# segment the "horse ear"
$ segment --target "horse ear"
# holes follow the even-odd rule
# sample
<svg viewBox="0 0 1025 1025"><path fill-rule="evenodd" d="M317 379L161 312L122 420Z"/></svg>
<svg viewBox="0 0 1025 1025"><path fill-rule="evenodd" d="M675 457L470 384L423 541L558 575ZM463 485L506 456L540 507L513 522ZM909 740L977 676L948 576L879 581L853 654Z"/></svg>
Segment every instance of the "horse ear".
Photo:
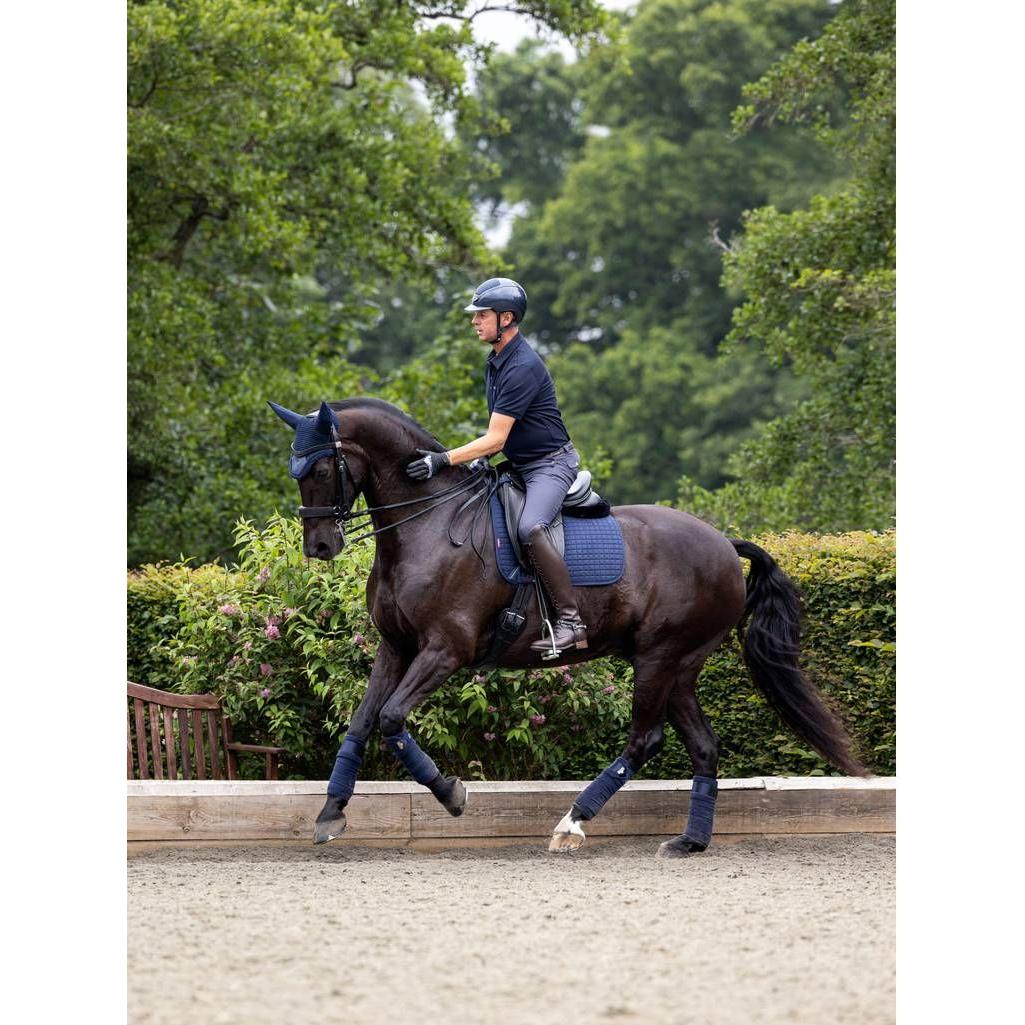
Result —
<svg viewBox="0 0 1025 1025"><path fill-rule="evenodd" d="M271 401L268 403L277 416L295 430L301 422L307 419L302 415L294 412Z"/></svg>
<svg viewBox="0 0 1025 1025"><path fill-rule="evenodd" d="M320 408L317 415L317 427L324 433L329 433L333 426L337 431L340 427L338 418L334 410L328 405L326 401L322 401Z"/></svg>

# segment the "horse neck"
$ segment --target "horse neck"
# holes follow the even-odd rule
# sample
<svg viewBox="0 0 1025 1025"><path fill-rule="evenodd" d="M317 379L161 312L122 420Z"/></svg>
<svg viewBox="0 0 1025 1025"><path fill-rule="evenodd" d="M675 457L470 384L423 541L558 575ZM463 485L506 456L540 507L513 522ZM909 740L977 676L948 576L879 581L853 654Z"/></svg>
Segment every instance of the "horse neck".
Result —
<svg viewBox="0 0 1025 1025"><path fill-rule="evenodd" d="M444 516L447 508L452 514L460 503L460 499L453 499L431 512L396 526L401 521L429 507L433 497L457 484L469 474L465 467L448 468L426 481L415 481L406 476L405 467L414 458L416 447L434 449L434 443L430 439L418 438L407 428L394 424L389 432L365 427L357 434L358 444L369 466L369 474L363 488L368 507L388 506L410 501L416 504L371 513L374 530L390 527L377 541L392 540L398 545L409 534L419 529L423 522L437 516Z"/></svg>

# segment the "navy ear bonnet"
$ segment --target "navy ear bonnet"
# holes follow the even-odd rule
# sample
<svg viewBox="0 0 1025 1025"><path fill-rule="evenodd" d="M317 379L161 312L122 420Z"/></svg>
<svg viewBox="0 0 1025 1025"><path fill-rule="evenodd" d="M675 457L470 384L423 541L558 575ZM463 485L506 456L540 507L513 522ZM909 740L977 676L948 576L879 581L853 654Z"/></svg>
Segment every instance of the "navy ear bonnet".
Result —
<svg viewBox="0 0 1025 1025"><path fill-rule="evenodd" d="M334 454L335 448L332 432L332 427L337 431L340 425L336 413L323 401L317 413L308 415L298 414L273 402L268 403L281 419L295 429L296 434L289 462L289 472L292 477L298 480L306 476L318 459Z"/></svg>

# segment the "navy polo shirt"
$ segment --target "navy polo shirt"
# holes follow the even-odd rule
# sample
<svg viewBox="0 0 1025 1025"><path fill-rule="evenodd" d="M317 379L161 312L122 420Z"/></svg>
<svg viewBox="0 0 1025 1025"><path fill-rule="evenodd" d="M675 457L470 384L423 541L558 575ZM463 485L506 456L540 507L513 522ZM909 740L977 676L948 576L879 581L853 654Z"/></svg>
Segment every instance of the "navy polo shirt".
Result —
<svg viewBox="0 0 1025 1025"><path fill-rule="evenodd" d="M518 332L498 356L493 349L486 362L486 396L489 414L495 412L516 418L503 449L503 453L512 463L521 465L533 461L562 447L570 440L557 404L554 382L541 357L534 351L521 334Z"/></svg>

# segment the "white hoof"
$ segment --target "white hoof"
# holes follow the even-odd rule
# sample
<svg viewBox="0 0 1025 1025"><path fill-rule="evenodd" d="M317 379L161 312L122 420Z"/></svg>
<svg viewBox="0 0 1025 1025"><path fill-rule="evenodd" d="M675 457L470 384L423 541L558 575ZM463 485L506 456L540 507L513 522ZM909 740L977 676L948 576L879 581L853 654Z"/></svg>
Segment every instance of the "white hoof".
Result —
<svg viewBox="0 0 1025 1025"><path fill-rule="evenodd" d="M556 827L550 841L548 851L553 852L561 852L578 849L584 842L586 838L580 823L570 818L572 813L568 812Z"/></svg>

